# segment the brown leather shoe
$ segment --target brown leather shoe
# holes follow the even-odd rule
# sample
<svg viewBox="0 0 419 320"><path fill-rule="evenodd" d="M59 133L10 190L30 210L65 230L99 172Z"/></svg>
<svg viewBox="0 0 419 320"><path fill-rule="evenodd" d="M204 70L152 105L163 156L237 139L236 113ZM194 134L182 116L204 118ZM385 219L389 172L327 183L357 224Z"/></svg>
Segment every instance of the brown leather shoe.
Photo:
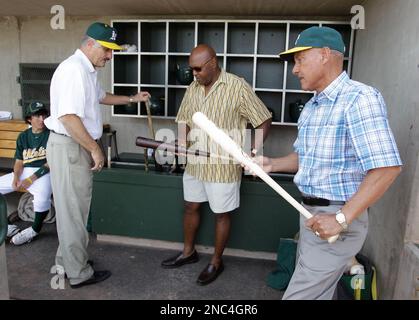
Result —
<svg viewBox="0 0 419 320"><path fill-rule="evenodd" d="M199 261L199 256L196 250L194 250L194 251L191 255L187 257L183 257L183 251L178 254L162 262L161 265L164 268L176 268L181 266L185 264L195 263Z"/></svg>
<svg viewBox="0 0 419 320"><path fill-rule="evenodd" d="M217 269L214 264L208 264L198 277L197 282L200 285L206 285L212 282L223 272L224 268L222 261Z"/></svg>
<svg viewBox="0 0 419 320"><path fill-rule="evenodd" d="M106 270L102 271L94 271L93 275L87 280L82 282L78 284L72 285L70 283L71 288L79 288L88 285L94 284L105 280L111 276L111 272Z"/></svg>

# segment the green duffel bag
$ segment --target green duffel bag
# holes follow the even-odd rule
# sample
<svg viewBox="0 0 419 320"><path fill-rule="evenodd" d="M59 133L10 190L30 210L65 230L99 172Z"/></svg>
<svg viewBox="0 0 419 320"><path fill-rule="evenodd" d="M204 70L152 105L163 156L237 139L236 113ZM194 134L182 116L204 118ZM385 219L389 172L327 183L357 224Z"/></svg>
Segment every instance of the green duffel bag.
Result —
<svg viewBox="0 0 419 320"><path fill-rule="evenodd" d="M295 263L297 246L297 242L293 239L281 239L278 247L277 258L277 266L275 270L270 273L267 278L267 285L275 289L282 291L286 289L290 281L295 268Z"/></svg>
<svg viewBox="0 0 419 320"><path fill-rule="evenodd" d="M358 274L352 275L348 274L344 274L341 278L338 283L337 290L338 300L377 300L376 273L376 269L371 263L369 259L363 255L357 254L355 257L358 262L364 267L365 274Z"/></svg>

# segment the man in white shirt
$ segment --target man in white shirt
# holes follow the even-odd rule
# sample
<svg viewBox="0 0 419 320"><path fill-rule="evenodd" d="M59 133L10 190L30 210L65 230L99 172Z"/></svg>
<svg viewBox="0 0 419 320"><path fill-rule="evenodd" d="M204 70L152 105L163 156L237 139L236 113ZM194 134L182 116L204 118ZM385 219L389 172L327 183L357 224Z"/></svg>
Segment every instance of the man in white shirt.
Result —
<svg viewBox="0 0 419 320"><path fill-rule="evenodd" d="M132 96L120 96L105 92L98 82L96 69L104 66L112 57L113 51L122 49L116 43L117 31L110 26L96 21L87 30L80 47L75 53L60 64L54 74L51 82L50 93L51 106L50 110L51 116L45 120L45 124L51 131L47 146L47 159L50 166L50 172L56 210L57 229L59 241L59 245L56 256L56 265L63 266L72 288L77 288L105 280L112 274L108 271L95 271L92 267L92 262L88 260L87 247L89 238L86 228L92 194L93 177L93 171L100 171L104 164L104 156L96 140L102 136L103 125L100 104L113 105L127 104L148 100L150 96L148 92L140 92Z"/></svg>

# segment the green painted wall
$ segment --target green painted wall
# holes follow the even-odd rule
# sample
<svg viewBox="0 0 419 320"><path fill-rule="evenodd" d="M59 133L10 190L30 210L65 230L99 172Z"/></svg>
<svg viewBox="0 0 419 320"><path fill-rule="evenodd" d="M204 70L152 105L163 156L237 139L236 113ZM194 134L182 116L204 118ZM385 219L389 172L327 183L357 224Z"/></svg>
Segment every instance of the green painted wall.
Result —
<svg viewBox="0 0 419 320"><path fill-rule="evenodd" d="M151 171L147 172L140 169L131 169L111 168L95 174L91 212L94 232L101 234L124 236L167 241L182 242L183 238L182 224L183 218L183 200L182 175L173 175ZM286 238L293 237L298 230L298 212L263 182L252 177L245 177L242 182L241 193L241 207L233 213L232 231L227 247L255 251L276 252L280 238ZM197 239L197 244L213 246L214 228L214 216L206 203L201 216L201 224ZM300 193L289 177L277 180L282 187L299 201Z"/></svg>

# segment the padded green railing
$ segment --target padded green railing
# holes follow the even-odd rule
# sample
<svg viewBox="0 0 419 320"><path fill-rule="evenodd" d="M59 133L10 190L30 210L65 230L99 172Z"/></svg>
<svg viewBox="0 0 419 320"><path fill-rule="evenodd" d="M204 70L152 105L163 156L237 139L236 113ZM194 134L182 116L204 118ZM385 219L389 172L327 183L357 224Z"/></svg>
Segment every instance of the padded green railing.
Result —
<svg viewBox="0 0 419 320"><path fill-rule="evenodd" d="M0 246L2 245L7 235L7 228L8 224L7 219L7 205L6 200L3 195L0 194Z"/></svg>

